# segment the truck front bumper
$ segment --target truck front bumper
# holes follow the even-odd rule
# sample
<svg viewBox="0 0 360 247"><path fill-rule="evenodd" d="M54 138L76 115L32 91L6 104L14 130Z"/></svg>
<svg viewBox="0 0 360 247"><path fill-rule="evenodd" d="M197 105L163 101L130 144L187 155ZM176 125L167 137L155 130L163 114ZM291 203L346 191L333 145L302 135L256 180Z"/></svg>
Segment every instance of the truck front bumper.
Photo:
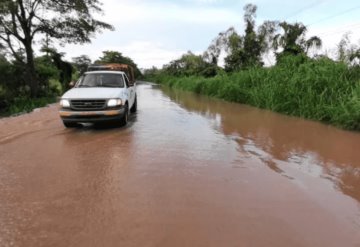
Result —
<svg viewBox="0 0 360 247"><path fill-rule="evenodd" d="M125 114L125 110L126 109L123 108L114 110L94 111L77 111L65 110L63 109L59 111L59 114L61 118L64 122L80 122L89 123L106 122L117 121L121 119L124 115Z"/></svg>

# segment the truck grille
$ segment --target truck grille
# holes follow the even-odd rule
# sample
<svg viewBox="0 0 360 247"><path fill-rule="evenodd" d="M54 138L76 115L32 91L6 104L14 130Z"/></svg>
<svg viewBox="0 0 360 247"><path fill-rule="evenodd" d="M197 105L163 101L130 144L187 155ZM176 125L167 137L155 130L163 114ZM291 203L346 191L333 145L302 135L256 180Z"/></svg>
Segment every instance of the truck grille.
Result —
<svg viewBox="0 0 360 247"><path fill-rule="evenodd" d="M103 110L106 106L106 100L71 100L71 108L74 110L89 110L87 111L96 110Z"/></svg>

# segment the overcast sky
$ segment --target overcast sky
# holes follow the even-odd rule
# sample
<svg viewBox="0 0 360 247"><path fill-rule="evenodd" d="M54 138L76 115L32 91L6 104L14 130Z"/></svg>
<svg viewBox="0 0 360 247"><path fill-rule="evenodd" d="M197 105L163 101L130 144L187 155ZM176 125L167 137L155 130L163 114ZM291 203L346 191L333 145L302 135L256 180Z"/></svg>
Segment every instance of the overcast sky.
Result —
<svg viewBox="0 0 360 247"><path fill-rule="evenodd" d="M98 58L104 50L113 50L121 52L125 55L130 57L142 68L148 68L154 65L160 67L189 50L199 54L206 50L212 39L216 37L218 33L232 26L236 28L238 32L242 33L244 29L243 18L243 6L247 3L253 3L258 6L257 19L257 24L261 24L265 20L285 20L289 22L301 21L308 26L308 35L319 35L324 41L324 50L331 51L340 40L343 34L347 32L352 32L352 41L358 44L360 37L360 0L287 0L254 0L250 1L236 0L175 0L171 1L161 0L102 0L104 13L101 19L113 25L116 30L112 32L108 31L96 35L91 44L81 45L67 45L59 49L66 53L66 59L85 54L94 59Z"/></svg>

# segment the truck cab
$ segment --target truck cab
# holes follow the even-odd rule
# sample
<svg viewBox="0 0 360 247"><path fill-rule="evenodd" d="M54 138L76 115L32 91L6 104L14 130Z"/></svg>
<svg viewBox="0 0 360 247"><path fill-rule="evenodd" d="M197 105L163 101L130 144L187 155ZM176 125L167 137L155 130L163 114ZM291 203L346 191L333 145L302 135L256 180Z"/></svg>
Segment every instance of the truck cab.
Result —
<svg viewBox="0 0 360 247"><path fill-rule="evenodd" d="M68 91L61 97L59 113L65 127L69 128L78 126L81 123L93 123L110 122L117 123L122 126L127 125L129 112L134 113L137 109L137 104L136 85L131 67L127 65L113 64L108 65L100 65L90 66L88 71L79 79L73 88Z"/></svg>

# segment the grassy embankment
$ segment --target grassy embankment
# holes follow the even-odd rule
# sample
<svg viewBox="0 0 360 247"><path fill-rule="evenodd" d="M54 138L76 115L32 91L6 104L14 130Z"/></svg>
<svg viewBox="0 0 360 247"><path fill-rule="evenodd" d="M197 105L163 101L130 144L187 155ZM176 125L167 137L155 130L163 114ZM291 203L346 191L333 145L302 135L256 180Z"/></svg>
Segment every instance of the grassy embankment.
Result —
<svg viewBox="0 0 360 247"><path fill-rule="evenodd" d="M7 110L8 111L3 112L3 115L6 116L17 114L25 113L33 111L34 109L47 106L48 104L55 103L57 99L57 97L43 97L39 98L32 99L28 98L16 98Z"/></svg>
<svg viewBox="0 0 360 247"><path fill-rule="evenodd" d="M61 86L59 82L55 80L50 80L49 84L52 89L52 93L48 95L37 98L32 98L21 95L13 98L4 106L6 107L0 107L0 117L4 117L19 114L30 112L37 108L44 107L48 105L57 101L58 96L61 91ZM0 101L2 95L5 93L0 86Z"/></svg>
<svg viewBox="0 0 360 247"><path fill-rule="evenodd" d="M269 68L254 68L231 74L221 73L215 77L211 78L198 77L194 76L190 77L175 77L160 73L149 79L173 88L189 91L234 102L242 103L286 114L324 122L343 128L351 130L360 130L360 67L354 67L350 68L346 64L334 62L328 59L322 59L318 60L311 60L305 63L299 64L293 61Z"/></svg>

